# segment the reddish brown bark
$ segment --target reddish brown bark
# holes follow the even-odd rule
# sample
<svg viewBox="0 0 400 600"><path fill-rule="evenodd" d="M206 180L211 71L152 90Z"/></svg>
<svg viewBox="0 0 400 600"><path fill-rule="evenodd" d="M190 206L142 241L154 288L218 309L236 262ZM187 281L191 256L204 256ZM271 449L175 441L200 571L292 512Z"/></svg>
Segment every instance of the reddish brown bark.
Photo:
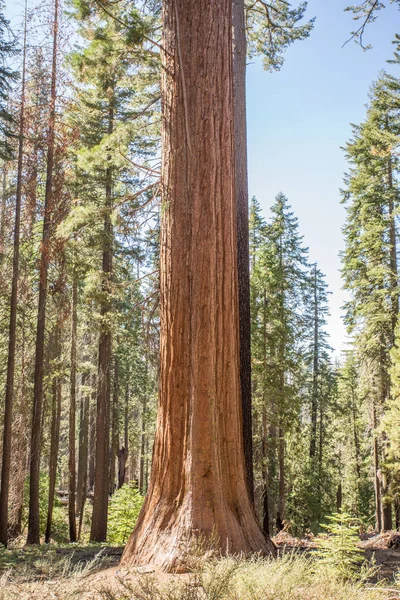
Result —
<svg viewBox="0 0 400 600"><path fill-rule="evenodd" d="M233 43L234 105L235 190L237 217L237 249L238 271L240 358L240 372L245 460L248 486L250 495L254 502L252 418L251 361L250 291L249 227L247 156L246 94L246 60L247 50L244 7L244 0L233 0Z"/></svg>
<svg viewBox="0 0 400 600"><path fill-rule="evenodd" d="M160 264L161 354L159 407L150 486L137 526L129 540L122 559L123 564L150 564L167 570L184 569L188 547L184 541L194 535L217 536L215 543L222 553L274 552L274 546L264 535L257 522L248 491L244 459L242 411L240 388L236 218L234 190L232 57L232 0L165 0L163 7L164 31L163 54L163 215Z"/></svg>

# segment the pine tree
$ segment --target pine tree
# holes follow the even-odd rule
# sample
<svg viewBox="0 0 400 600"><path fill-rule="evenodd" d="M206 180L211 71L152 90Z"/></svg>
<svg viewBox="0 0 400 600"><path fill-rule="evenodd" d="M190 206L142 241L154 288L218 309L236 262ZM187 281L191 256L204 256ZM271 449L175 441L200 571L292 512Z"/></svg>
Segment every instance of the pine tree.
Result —
<svg viewBox="0 0 400 600"><path fill-rule="evenodd" d="M287 436L298 418L301 403L300 392L302 384L304 329L303 309L307 282L307 249L303 247L297 221L284 195L279 193L271 210L271 220L265 227L257 211L256 202L252 204L250 243L252 258L254 247L258 248L253 259L252 274L252 295L254 391L261 420L264 477L268 472L268 481L263 482L264 496L269 486L270 502L269 515L275 514L278 529L283 527L287 492L286 459L286 448ZM264 516L267 511L264 505Z"/></svg>
<svg viewBox="0 0 400 600"><path fill-rule="evenodd" d="M354 139L346 146L346 156L353 167L346 179L346 188L344 193L347 215L344 231L346 246L343 256L343 275L346 288L352 296L346 307L346 318L349 331L354 333L356 347L364 364L363 371L369 382L369 395L371 406L371 422L374 438L373 445L376 498L376 520L378 528L391 529L391 506L387 492L389 484L386 473L380 478L382 460L385 461L385 438L376 433L381 413L390 395L390 351L393 346L398 314L398 301L397 237L395 219L399 195L398 184L392 174L398 170L398 158L394 150L399 130L399 91L398 80L384 73L373 87L366 122L354 129Z"/></svg>
<svg viewBox="0 0 400 600"><path fill-rule="evenodd" d="M9 22L4 16L5 1L1 0L0 5L0 56L1 60L0 69L0 158L6 161L12 157L13 153L13 147L12 138L15 137L15 127L14 118L10 106L10 94L13 84L19 77L18 72L12 69L9 65L10 60L18 53L17 41L10 28ZM27 51L24 47L23 51L24 57Z"/></svg>

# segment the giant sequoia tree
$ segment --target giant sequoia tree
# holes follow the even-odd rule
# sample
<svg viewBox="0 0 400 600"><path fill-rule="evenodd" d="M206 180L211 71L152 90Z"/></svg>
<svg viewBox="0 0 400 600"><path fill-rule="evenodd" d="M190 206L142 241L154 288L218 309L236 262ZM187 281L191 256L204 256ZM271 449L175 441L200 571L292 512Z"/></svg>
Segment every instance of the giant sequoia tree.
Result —
<svg viewBox="0 0 400 600"><path fill-rule="evenodd" d="M247 488L244 461L239 371L238 305L236 247L236 217L234 191L232 64L232 1L166 0L163 9L164 30L163 47L164 75L162 85L164 105L163 126L163 219L161 237L161 358L159 408L151 479L148 494L138 522L123 555L123 564L154 564L166 569L179 569L185 564L185 540L193 535L216 536L222 552L273 552L273 545L264 536L256 521Z"/></svg>

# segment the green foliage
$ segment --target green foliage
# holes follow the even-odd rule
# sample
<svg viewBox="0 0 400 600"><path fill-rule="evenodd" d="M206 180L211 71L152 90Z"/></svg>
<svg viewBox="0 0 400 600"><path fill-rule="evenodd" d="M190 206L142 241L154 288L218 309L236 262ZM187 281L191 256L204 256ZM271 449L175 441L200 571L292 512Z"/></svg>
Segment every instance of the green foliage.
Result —
<svg viewBox="0 0 400 600"><path fill-rule="evenodd" d="M124 485L114 493L109 504L108 523L108 542L117 545L122 545L126 543L133 529L139 515L144 499L134 483L130 483Z"/></svg>
<svg viewBox="0 0 400 600"><path fill-rule="evenodd" d="M328 535L324 536L319 536L317 539L318 546L317 555L321 563L337 574L345 580L350 580L359 577L359 572L364 560L364 554L362 549L358 547L360 525L357 519L353 518L345 513L341 512L328 516L328 524L322 524Z"/></svg>
<svg viewBox="0 0 400 600"><path fill-rule="evenodd" d="M330 361L330 351L326 329L326 320L328 312L326 284L322 273L317 267L308 265L308 249L304 247L297 220L285 196L279 193L271 210L271 217L267 222L263 219L257 200L252 198L250 210L250 237L253 400L257 435L254 445L262 450L256 456L256 479L262 490L268 485L269 514L272 525L283 501L286 505L286 513L278 516L290 523L291 532L298 533L311 529L317 531L323 515L335 509L336 487L336 475L332 467L334 460L334 448L329 442L333 402L336 395L336 373Z"/></svg>
<svg viewBox="0 0 400 600"><path fill-rule="evenodd" d="M263 63L265 68L270 71L276 71L280 69L284 61L283 55L290 45L296 41L306 39L310 34L313 28L315 19L310 19L307 23L300 24L304 16L307 6L307 2L302 2L296 7L292 7L291 3L284 0L275 0L268 2L261 0L246 0L245 6L247 34L250 56L259 55L263 56Z"/></svg>
<svg viewBox="0 0 400 600"><path fill-rule="evenodd" d="M5 17L4 13L5 9L5 4L4 0L0 0L0 158L6 160L11 158L12 154L12 142L11 138L15 135L14 126L14 119L10 109L10 94L13 82L17 80L19 76L18 72L13 70L9 65L10 60L18 53L17 41L10 28L9 22Z"/></svg>
<svg viewBox="0 0 400 600"><path fill-rule="evenodd" d="M141 575L134 580L120 577L118 589L107 587L102 590L102 600L333 600L382 600L382 589L371 584L364 587L360 581L347 581L310 558L293 553L281 556L277 559L236 560L232 558L205 562L197 572L185 578L175 577L165 581L154 575Z"/></svg>

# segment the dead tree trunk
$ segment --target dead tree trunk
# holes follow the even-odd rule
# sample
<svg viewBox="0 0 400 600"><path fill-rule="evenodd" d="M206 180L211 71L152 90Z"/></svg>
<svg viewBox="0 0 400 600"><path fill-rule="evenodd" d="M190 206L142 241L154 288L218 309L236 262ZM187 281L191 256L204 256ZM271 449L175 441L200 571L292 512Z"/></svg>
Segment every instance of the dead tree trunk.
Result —
<svg viewBox="0 0 400 600"><path fill-rule="evenodd" d="M184 569L188 547L185 540L200 534L205 537L218 536L215 545L224 553L274 552L274 546L264 535L257 522L248 490L245 468L240 380L235 186L233 145L232 0L165 0L163 7L163 215L160 264L161 356L159 409L150 485L144 506L135 529L127 544L122 560L123 564L151 564L166 569Z"/></svg>
<svg viewBox="0 0 400 600"><path fill-rule="evenodd" d="M19 119L19 130L17 180L15 211L13 255L12 278L10 310L6 388L4 408L3 440L0 497L0 544L7 546L8 540L8 528L9 522L8 513L12 439L12 428L14 392L15 358L17 327L17 311L20 243L20 226L21 214L23 153L24 147L25 98L26 58L27 16L27 5L25 4L24 38L23 47L22 84L20 112Z"/></svg>
<svg viewBox="0 0 400 600"><path fill-rule="evenodd" d="M48 140L45 197L42 240L40 252L39 285L39 294L36 341L33 408L31 435L30 462L30 491L27 544L40 544L39 517L39 483L42 409L43 403L43 379L44 371L43 367L45 336L47 290L49 255L49 244L51 232L51 216L53 200L53 174L55 141L56 91L58 40L58 8L59 0L54 1L53 42L51 89L48 131Z"/></svg>

